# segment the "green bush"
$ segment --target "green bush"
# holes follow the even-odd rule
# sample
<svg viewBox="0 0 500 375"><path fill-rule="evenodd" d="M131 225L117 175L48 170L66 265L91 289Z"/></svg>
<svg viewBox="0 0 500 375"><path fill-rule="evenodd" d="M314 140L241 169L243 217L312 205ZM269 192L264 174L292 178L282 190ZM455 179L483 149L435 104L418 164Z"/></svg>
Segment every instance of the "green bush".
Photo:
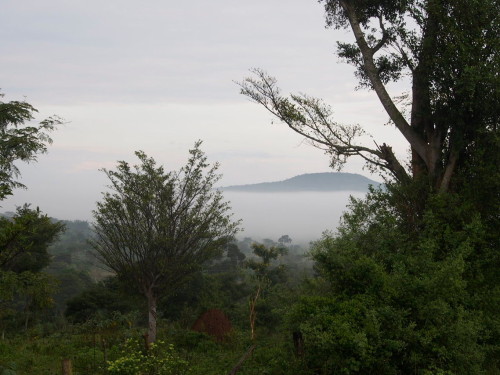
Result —
<svg viewBox="0 0 500 375"><path fill-rule="evenodd" d="M168 344L163 341L159 340L151 344L149 350L146 351L141 342L136 339L128 339L125 343L122 349L122 356L115 360L108 362L108 373L115 375L180 375L186 373L188 366L187 361L183 360L175 351L173 344Z"/></svg>

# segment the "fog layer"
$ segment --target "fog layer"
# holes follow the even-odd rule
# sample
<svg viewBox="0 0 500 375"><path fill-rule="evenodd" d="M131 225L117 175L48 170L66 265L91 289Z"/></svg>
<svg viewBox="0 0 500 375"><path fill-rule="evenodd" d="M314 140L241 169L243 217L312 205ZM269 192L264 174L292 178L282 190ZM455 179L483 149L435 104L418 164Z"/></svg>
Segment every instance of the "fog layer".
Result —
<svg viewBox="0 0 500 375"><path fill-rule="evenodd" d="M255 239L269 238L276 241L281 235L288 234L295 243L306 243L320 238L322 233L326 230L334 231L338 225L342 214L346 209L350 195L359 198L363 197L366 193L343 191L339 192L310 192L274 193L224 192L224 197L231 202L235 218L241 218L244 231L237 237L251 237Z"/></svg>

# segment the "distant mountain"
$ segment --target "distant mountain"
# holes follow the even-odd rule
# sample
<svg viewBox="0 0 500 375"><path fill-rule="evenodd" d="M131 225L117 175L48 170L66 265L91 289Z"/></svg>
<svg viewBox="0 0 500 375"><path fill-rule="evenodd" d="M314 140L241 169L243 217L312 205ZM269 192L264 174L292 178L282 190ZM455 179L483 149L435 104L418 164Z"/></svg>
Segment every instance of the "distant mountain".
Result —
<svg viewBox="0 0 500 375"><path fill-rule="evenodd" d="M370 184L376 187L381 184L359 174L326 172L327 173L320 173L302 174L283 181L258 183L257 184L239 185L223 187L221 189L225 191L252 192L297 192L314 191L321 192L344 191L367 191Z"/></svg>

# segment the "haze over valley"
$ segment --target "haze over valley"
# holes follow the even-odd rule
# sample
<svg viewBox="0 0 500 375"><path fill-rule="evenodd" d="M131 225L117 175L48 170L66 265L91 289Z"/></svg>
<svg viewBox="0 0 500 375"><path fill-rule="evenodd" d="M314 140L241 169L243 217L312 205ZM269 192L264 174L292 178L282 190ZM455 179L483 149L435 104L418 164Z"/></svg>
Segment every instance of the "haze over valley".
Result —
<svg viewBox="0 0 500 375"><path fill-rule="evenodd" d="M239 238L250 237L257 240L268 238L276 240L282 235L287 234L293 239L294 243L306 244L320 238L322 233L326 230L334 231L349 201L349 195L358 198L363 197L370 184L378 187L379 183L358 174L325 172L319 173L304 174L280 181L269 181L252 184L238 185L223 187L225 200L230 202L235 219L242 219L241 230L237 236ZM34 206L40 204L40 208L50 216L63 220L82 220L92 222L91 210L95 209L95 203L89 199L84 207L80 202L74 202L74 206L50 202L46 203L42 199L33 201ZM20 196L26 195L26 202L30 203L29 196L29 190L20 191ZM13 211L15 207L2 207L2 211Z"/></svg>
<svg viewBox="0 0 500 375"><path fill-rule="evenodd" d="M282 181L224 187L224 197L231 202L235 217L243 220L242 225L243 231L240 236L258 239L267 238L277 240L282 234L288 234L295 242L306 243L318 239L325 230L335 231L342 214L346 209L350 196L357 198L363 197L370 184L378 187L379 183L357 174L343 173L316 173L301 175Z"/></svg>
<svg viewBox="0 0 500 375"><path fill-rule="evenodd" d="M250 237L258 240L265 238L276 240L282 235L287 234L293 239L294 243L306 243L319 239L324 230L334 230L337 226L342 213L346 210L350 195L359 198L363 196L364 192L350 192L346 191L332 192L307 192L263 193L239 192L230 191L224 194L231 203L235 218L241 218L243 231L237 237Z"/></svg>

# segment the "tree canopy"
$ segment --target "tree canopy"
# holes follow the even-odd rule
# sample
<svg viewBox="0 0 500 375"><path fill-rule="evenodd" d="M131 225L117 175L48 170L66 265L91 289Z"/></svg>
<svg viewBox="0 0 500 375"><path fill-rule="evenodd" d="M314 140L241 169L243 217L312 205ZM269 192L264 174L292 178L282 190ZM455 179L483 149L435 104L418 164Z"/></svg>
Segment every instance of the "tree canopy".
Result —
<svg viewBox="0 0 500 375"><path fill-rule="evenodd" d="M477 151L477 142L482 139L483 133L497 132L500 103L500 56L499 52L500 16L500 3L495 0L418 0L402 1L368 0L319 0L324 4L327 27L350 29L355 39L355 43L337 43L339 57L355 66L360 87L367 87L375 92L393 124L406 139L412 150L411 171L394 154L391 145L385 144L371 146L359 143L358 138L369 130L357 125L343 125L334 121L332 109L321 100L304 94L287 96L281 95L276 79L260 69L253 70L255 76L246 79L240 84L242 93L266 108L292 129L329 154L334 167L342 167L348 157L360 156L372 167L376 167L388 172L398 181L404 183L425 177L432 191L447 191L456 189L453 184L457 169L465 163L471 152ZM387 84L407 77L411 80L411 89L396 99L389 94Z"/></svg>
<svg viewBox="0 0 500 375"><path fill-rule="evenodd" d="M498 372L498 310L495 306L499 301L498 278L497 273L499 262L497 245L484 243L488 236L479 215L473 214L452 195L435 195L424 212L422 230L416 233L409 231L392 206L392 191L371 191L365 199L353 200L336 234L325 233L322 239L312 244L311 255L315 263L316 277L306 285L306 291L290 311L289 320L292 329L301 331L305 338L306 360L310 368L321 369L321 373L372 374L492 374Z"/></svg>
<svg viewBox="0 0 500 375"><path fill-rule="evenodd" d="M7 196L12 194L12 189L17 188L24 188L25 186L17 180L20 174L19 168L15 165L15 161L29 162L36 161L38 154L47 152L47 145L53 142L48 133L63 121L57 116L53 116L43 120L37 125L30 124L34 118L34 114L38 111L30 104L25 101L14 101L6 102L0 101L0 200L3 200ZM0 99L5 95L0 92Z"/></svg>
<svg viewBox="0 0 500 375"><path fill-rule="evenodd" d="M337 42L339 57L355 67L359 86L374 91L393 125L405 138L411 150L409 166L400 160L388 143L364 144L358 139L370 130L357 125L344 125L335 121L332 109L320 99L304 94L282 95L275 78L261 69L253 69L253 75L240 83L241 93L263 106L289 127L330 155L332 167L341 168L351 156L362 157L372 170L379 169L389 177L383 190L373 191L363 200L354 200L336 233L327 233L314 244L311 253L317 275L306 284L305 294L291 309L288 317L290 328L304 333L307 366L318 373L373 374L477 374L498 372L500 325L497 305L500 298L498 272L500 181L499 157L500 79L500 2L496 0L318 0L324 5L327 27L351 30L353 43ZM409 83L408 92L391 96L391 82Z"/></svg>
<svg viewBox="0 0 500 375"><path fill-rule="evenodd" d="M58 236L64 229L64 225L60 222L54 222L46 215L42 214L39 209L32 209L27 205L18 208L16 213L12 218L0 217L0 270L17 272L17 273L26 271L39 272L50 263L50 256L48 252L48 247L56 240Z"/></svg>
<svg viewBox="0 0 500 375"><path fill-rule="evenodd" d="M97 203L97 208L94 212L95 224L94 228L95 236L92 243L101 261L121 278L126 279L135 285L138 292L147 297L149 306L149 340L154 342L156 334L156 305L158 296L167 295L172 292L207 261L222 252L223 247L237 231L239 221L232 221L229 204L223 200L222 191L214 189L214 184L222 177L216 173L219 164L209 165L206 156L200 149L201 141L198 141L190 152L190 157L186 165L178 171L167 172L142 151L136 152L141 164L133 166L124 161L119 162L116 171L104 170L111 182L111 192L104 193L102 201Z"/></svg>

